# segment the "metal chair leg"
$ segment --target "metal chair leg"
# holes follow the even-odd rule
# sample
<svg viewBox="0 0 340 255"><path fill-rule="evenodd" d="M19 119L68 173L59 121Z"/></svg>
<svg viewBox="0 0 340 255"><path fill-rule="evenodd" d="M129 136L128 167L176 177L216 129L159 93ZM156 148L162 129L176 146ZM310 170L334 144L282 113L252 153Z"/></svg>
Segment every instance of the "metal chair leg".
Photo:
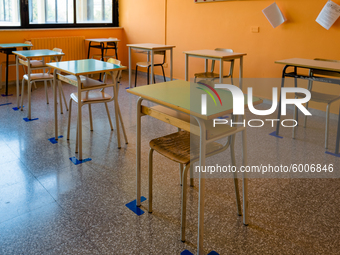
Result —
<svg viewBox="0 0 340 255"><path fill-rule="evenodd" d="M147 71L147 85L149 85L149 78L150 74L149 76L149 70L150 66L148 66Z"/></svg>
<svg viewBox="0 0 340 255"><path fill-rule="evenodd" d="M24 92L25 79L22 79L22 84L21 99L21 111L23 111L23 106Z"/></svg>
<svg viewBox="0 0 340 255"><path fill-rule="evenodd" d="M180 184L181 186L183 183L182 177L183 171L183 164L180 163L179 166L179 170Z"/></svg>
<svg viewBox="0 0 340 255"><path fill-rule="evenodd" d="M138 67L136 64L135 75L135 86L136 88L137 81Z"/></svg>
<svg viewBox="0 0 340 255"><path fill-rule="evenodd" d="M187 191L187 172L189 168L190 170L190 163L186 165L183 171L182 180L183 184L182 185L182 196L181 215L181 241L184 242L185 242L185 236L186 218L186 209Z"/></svg>
<svg viewBox="0 0 340 255"><path fill-rule="evenodd" d="M128 141L124 125L123 120L121 114L120 108L118 108L118 112L120 121L122 127L124 138L126 144L128 144Z"/></svg>
<svg viewBox="0 0 340 255"><path fill-rule="evenodd" d="M59 88L61 91L63 98L66 110L67 112L68 110L66 98L64 92L62 88L62 84L59 80L58 84Z"/></svg>
<svg viewBox="0 0 340 255"><path fill-rule="evenodd" d="M114 131L113 127L110 115L109 110L107 103L105 103L105 106L107 114L109 121L109 123L112 131L113 129ZM124 134L125 132L123 128ZM120 115L120 112L119 113Z"/></svg>
<svg viewBox="0 0 340 255"><path fill-rule="evenodd" d="M240 217L242 215L241 210L241 205L239 191L238 181L237 177L237 173L233 173L233 178L235 193L236 202L237 212ZM232 166L236 166L235 153L234 149L235 135L234 135L229 138L231 139L230 148L231 158Z"/></svg>
<svg viewBox="0 0 340 255"><path fill-rule="evenodd" d="M79 144L78 143L78 131L79 123L78 119L80 118L77 118L77 122L76 135L76 140L75 149L75 153L78 153Z"/></svg>
<svg viewBox="0 0 340 255"><path fill-rule="evenodd" d="M329 122L329 114L330 104L327 104L326 115L326 120L325 135L325 149L329 148L328 147L328 138Z"/></svg>
<svg viewBox="0 0 340 255"><path fill-rule="evenodd" d="M70 134L70 125L71 119L72 105L72 97L69 102L69 114L68 123L67 136L67 140L69 140Z"/></svg>
<svg viewBox="0 0 340 255"><path fill-rule="evenodd" d="M149 181L149 195L148 212L151 213L152 213L152 195L153 177L153 152L154 150L150 148L149 155L149 169L148 173Z"/></svg>
<svg viewBox="0 0 340 255"><path fill-rule="evenodd" d="M293 118L296 122L297 120L297 115L298 113L297 112L298 110L296 106L294 104L294 111ZM294 126L292 132L292 138L295 139L296 128L294 124Z"/></svg>
<svg viewBox="0 0 340 255"><path fill-rule="evenodd" d="M305 115L304 118L304 128L306 128L307 120L307 115ZM306 108L308 111L308 106L309 102L307 102L306 104Z"/></svg>
<svg viewBox="0 0 340 255"><path fill-rule="evenodd" d="M166 80L164 68L162 64L161 67L162 69L164 82L166 82Z"/></svg>
<svg viewBox="0 0 340 255"><path fill-rule="evenodd" d="M45 89L46 101L48 105L49 103L48 95L47 86L47 81L44 81L44 85Z"/></svg>
<svg viewBox="0 0 340 255"><path fill-rule="evenodd" d="M190 187L194 187L193 171L193 165L190 165Z"/></svg>
<svg viewBox="0 0 340 255"><path fill-rule="evenodd" d="M92 115L91 104L88 104L89 112L90 127L90 131L93 131L93 126Z"/></svg>
<svg viewBox="0 0 340 255"><path fill-rule="evenodd" d="M63 113L62 100L61 93L61 89L60 84L58 81L58 87L59 95L60 109L62 115Z"/></svg>

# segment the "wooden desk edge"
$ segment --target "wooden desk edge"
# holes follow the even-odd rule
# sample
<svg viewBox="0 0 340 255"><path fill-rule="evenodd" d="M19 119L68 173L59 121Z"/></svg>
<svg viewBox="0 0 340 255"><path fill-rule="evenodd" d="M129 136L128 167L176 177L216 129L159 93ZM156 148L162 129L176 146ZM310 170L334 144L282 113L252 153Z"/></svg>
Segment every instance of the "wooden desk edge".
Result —
<svg viewBox="0 0 340 255"><path fill-rule="evenodd" d="M93 71L89 72L75 73L72 72L61 68L55 67L57 66L51 65L54 63L48 63L45 65L51 68L56 69L62 72L77 76L82 75L92 74L108 72L113 71L126 70L127 68L126 66L122 66L118 68L106 70Z"/></svg>
<svg viewBox="0 0 340 255"><path fill-rule="evenodd" d="M170 46L166 45L163 45L163 47L148 47L144 46L146 47L135 45L131 45L133 44L129 45L128 43L127 47L129 47L139 49L151 50L156 49L167 49L174 48L177 46L168 45Z"/></svg>
<svg viewBox="0 0 340 255"><path fill-rule="evenodd" d="M231 54L230 56L214 56L206 54L199 54L187 52L183 52L184 54L194 57L200 57L204 58L204 57L220 59L234 59L242 57L248 55L245 53L237 53L234 55Z"/></svg>
<svg viewBox="0 0 340 255"><path fill-rule="evenodd" d="M48 57L60 56L64 56L65 54L66 53L61 53L55 52L58 54L52 55L54 54L50 55L46 55L32 56L25 56L19 53L14 51L13 54L14 54L21 57L26 58L24 59L33 58Z"/></svg>

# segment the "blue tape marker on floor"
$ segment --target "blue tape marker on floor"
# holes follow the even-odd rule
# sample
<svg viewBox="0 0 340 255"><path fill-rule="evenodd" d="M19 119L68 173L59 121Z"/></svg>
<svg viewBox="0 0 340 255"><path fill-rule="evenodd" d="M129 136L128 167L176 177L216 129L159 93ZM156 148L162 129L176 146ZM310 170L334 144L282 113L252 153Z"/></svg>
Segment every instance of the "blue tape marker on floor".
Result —
<svg viewBox="0 0 340 255"><path fill-rule="evenodd" d="M333 156L340 157L340 154L336 154L331 152L326 151L325 153Z"/></svg>
<svg viewBox="0 0 340 255"><path fill-rule="evenodd" d="M23 118L24 121L29 122L36 120L40 119L38 118L31 119L25 118Z"/></svg>
<svg viewBox="0 0 340 255"><path fill-rule="evenodd" d="M129 89L129 87L124 88L127 89Z"/></svg>
<svg viewBox="0 0 340 255"><path fill-rule="evenodd" d="M56 144L59 142L54 138L56 137L53 137L48 139L52 144ZM58 136L58 138L63 138L62 134L61 136Z"/></svg>
<svg viewBox="0 0 340 255"><path fill-rule="evenodd" d="M91 158L87 158L82 160L78 160L76 157L73 157L69 158L72 162L73 163L76 165L77 165L93 160Z"/></svg>
<svg viewBox="0 0 340 255"><path fill-rule="evenodd" d="M273 136L277 138L283 139L283 137L281 136L276 135L276 131L273 132L269 134L269 135Z"/></svg>
<svg viewBox="0 0 340 255"><path fill-rule="evenodd" d="M11 108L15 111L18 111L21 107L20 105L18 109L18 107ZM23 107L24 109L24 106Z"/></svg>
<svg viewBox="0 0 340 255"><path fill-rule="evenodd" d="M6 103L4 104L0 104L0 106L3 106L13 104L11 103Z"/></svg>
<svg viewBox="0 0 340 255"><path fill-rule="evenodd" d="M223 116L217 118L219 119L225 119L230 117L227 115Z"/></svg>
<svg viewBox="0 0 340 255"><path fill-rule="evenodd" d="M132 211L139 216L145 213L144 212L144 211L138 207L137 208L136 201L137 200L133 200L133 201L126 204L126 208L127 207ZM143 195L141 198L141 202L145 201L146 199Z"/></svg>
<svg viewBox="0 0 340 255"><path fill-rule="evenodd" d="M219 255L217 252L213 251L212 251L207 255Z"/></svg>
<svg viewBox="0 0 340 255"><path fill-rule="evenodd" d="M13 94L7 94L9 95L1 94L2 98L3 97L13 96Z"/></svg>
<svg viewBox="0 0 340 255"><path fill-rule="evenodd" d="M185 251L181 252L181 255L192 255L194 254L187 250L183 250Z"/></svg>

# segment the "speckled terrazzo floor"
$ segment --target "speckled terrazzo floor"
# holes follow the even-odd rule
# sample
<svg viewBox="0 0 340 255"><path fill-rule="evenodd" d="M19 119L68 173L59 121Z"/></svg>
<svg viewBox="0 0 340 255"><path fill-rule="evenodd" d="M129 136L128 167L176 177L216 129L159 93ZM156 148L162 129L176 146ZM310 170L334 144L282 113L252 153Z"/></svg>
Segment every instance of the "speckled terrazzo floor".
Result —
<svg viewBox="0 0 340 255"><path fill-rule="evenodd" d="M40 84L32 94L32 117L40 120L26 123L22 119L27 115L27 108L22 112L13 111L15 97L0 97L0 104L14 103L10 105L0 106L0 254L180 254L184 249L196 253L198 182L188 192L186 243L180 242L180 190L178 172L178 165L156 154L154 158L154 191L153 214L136 215L124 205L135 199L135 161L136 97L126 92L127 76L125 72L120 87L119 101L130 144L117 148L116 132L110 130L105 110L103 105L93 105L94 132L89 130L88 110L84 106L83 131L84 156L92 157L92 161L76 166L68 158L74 156L76 117L75 106L72 113L71 140L66 142L67 114L60 115L60 134L65 137L56 144L51 144L47 139L53 137L53 104L46 105L44 89ZM205 239L204 246L206 254L213 250L221 254L340 254L340 182L339 178L289 179L266 178L249 180L250 225L246 228L236 213L232 180L212 178L206 181ZM268 135L274 129L267 126L262 129L248 129L248 163L255 165L263 163L333 163L335 172L340 173L339 158L324 153L324 117L314 116L309 120L307 129L299 128L296 140L291 139L291 130L281 130L282 140ZM142 162L142 195L147 196L147 163L148 141L156 137L177 131L174 127L146 117L142 122L143 133ZM330 123L330 151L334 150L336 120L332 119ZM74 87L64 85L64 91L68 98ZM241 147L236 145L238 164L241 158ZM138 83L142 85L146 81L141 75ZM147 200L141 206L146 212ZM10 87L10 92L14 94L14 87Z"/></svg>

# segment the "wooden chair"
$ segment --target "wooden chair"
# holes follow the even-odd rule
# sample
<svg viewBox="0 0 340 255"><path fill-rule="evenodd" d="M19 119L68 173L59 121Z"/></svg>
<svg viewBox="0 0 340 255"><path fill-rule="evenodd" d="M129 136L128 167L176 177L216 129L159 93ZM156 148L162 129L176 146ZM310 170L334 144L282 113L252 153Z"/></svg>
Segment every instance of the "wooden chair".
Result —
<svg viewBox="0 0 340 255"><path fill-rule="evenodd" d="M137 81L138 67L147 68L147 84L149 84L149 73L151 65L151 62L149 61L147 62L138 62L136 63L135 78L135 86L136 88ZM163 56L163 60L162 63L159 63L153 65L155 66L160 66L162 69L164 82L166 82L166 79L164 70L165 58L166 52L164 51L158 51L154 52L155 55L159 55ZM154 83L156 83L155 80L155 74L154 77ZM143 51L139 53L144 53ZM146 53L149 54L149 53L150 52Z"/></svg>
<svg viewBox="0 0 340 255"><path fill-rule="evenodd" d="M104 56L104 59L100 59L103 57L102 56L101 54L95 54L91 57L94 58L102 60L103 62L105 59L114 58L118 59L118 47L117 42L107 42L107 46L105 47L104 48L105 52L103 58ZM113 55L109 55L107 54L108 50L115 50L115 54ZM109 39L116 39L118 38L109 37ZM91 45L92 48L98 45ZM101 47L99 44L98 47L98 48L102 48Z"/></svg>
<svg viewBox="0 0 340 255"><path fill-rule="evenodd" d="M214 79L212 80L219 78L219 74L218 73L214 73L215 64L215 60L212 60L211 67L211 71L209 72L195 73L194 76L194 81L195 83L197 78L204 79ZM229 77L233 78L234 60L228 60L226 61L230 62L230 67L229 74L222 77L225 78L229 78ZM226 52L233 53L233 51L232 49L216 48L215 51L222 51Z"/></svg>
<svg viewBox="0 0 340 255"><path fill-rule="evenodd" d="M114 77L112 77L112 83L108 84L104 84L107 82L107 73L105 73L104 79L104 83L98 81L84 76L81 77L82 82L84 88L89 87L89 90L82 92L81 99L80 101L79 98L78 93L72 93L70 97L69 106L69 113L67 135L67 141L70 137L70 130L72 102L81 103L81 106L87 104L89 108L90 126L90 130L93 131L92 114L91 105L98 103L104 103L106 110L111 130L113 130L113 128L108 106L107 103L108 103L114 100L118 100L118 92L119 88L116 88L116 81L120 78L122 71L120 70L114 72ZM120 110L118 107L118 116L115 116L116 122L116 126L118 126L120 121L123 130L124 138L127 145L128 142ZM78 153L78 125L82 125L77 120L77 124L76 145L75 152ZM107 62L120 66L121 62L118 60L111 58ZM109 88L112 87L113 91L113 96L104 92L105 88ZM104 88L100 89L94 89L96 85L108 85ZM69 75L68 78L72 78L72 75ZM77 80L77 79L74 75L74 79ZM118 136L117 139L121 139Z"/></svg>
<svg viewBox="0 0 340 255"><path fill-rule="evenodd" d="M28 69L27 74L24 75L22 81L21 104L21 111L23 111L24 90L25 82L26 80L28 84L28 103L31 104L31 84L39 81L43 81L44 83L46 98L47 104L49 104L48 94L47 87L47 82L49 81L52 88L53 76L50 72L50 68L49 68L45 65L43 61L39 60L31 60L28 65L28 61L26 61L27 69ZM60 104L61 113L63 113L62 101L62 97L60 96L63 96L65 107L68 112L68 109L66 99L63 91L61 82L59 80L58 84ZM60 61L62 60L62 56L60 57L52 57L51 62L54 61ZM43 69L43 73L32 73L33 70L37 70L39 69ZM53 51L60 52L62 52L62 50L58 48L54 48ZM45 70L46 69L49 71L45 72Z"/></svg>
<svg viewBox="0 0 340 255"><path fill-rule="evenodd" d="M199 160L199 137L196 136L186 131L180 131L175 133L151 140L150 142L149 161L149 201L148 210L150 214L152 211L152 194L153 172L153 152L156 151L169 159L185 166L184 170L180 172L182 188L181 231L181 241L185 242L186 212L186 204L187 182L187 173L190 168L190 186L193 186L192 170L193 163ZM216 142L212 142L207 145L206 156L209 157L224 151L230 144L231 152L232 164L235 165L234 145L235 135L230 135L227 142L224 146ZM236 173L234 173L234 182L236 198L236 202L238 215L241 215L240 201L238 183Z"/></svg>
<svg viewBox="0 0 340 255"><path fill-rule="evenodd" d="M308 90L311 91L311 101L327 104L326 109L326 114L325 137L325 147L327 150L328 146L328 141L329 121L329 117L330 105L340 99L340 96L338 95L329 94L313 91L313 81L310 80L308 83ZM315 70L310 70L309 75L311 77L316 76L314 75L321 76L335 77L339 78L340 77L340 73L333 72L329 71ZM313 60L321 61L336 62L340 63L339 59L337 60L323 59L317 58ZM304 94L300 93L296 93L296 97L299 98L304 98L305 96ZM294 118L296 121L297 117L297 108L295 105L294 110ZM307 116L304 116L304 127L306 127L307 121ZM295 138L295 126L293 129L293 133L292 137ZM333 79L339 84L340 80L338 79ZM306 108L308 109L308 101L306 104Z"/></svg>

